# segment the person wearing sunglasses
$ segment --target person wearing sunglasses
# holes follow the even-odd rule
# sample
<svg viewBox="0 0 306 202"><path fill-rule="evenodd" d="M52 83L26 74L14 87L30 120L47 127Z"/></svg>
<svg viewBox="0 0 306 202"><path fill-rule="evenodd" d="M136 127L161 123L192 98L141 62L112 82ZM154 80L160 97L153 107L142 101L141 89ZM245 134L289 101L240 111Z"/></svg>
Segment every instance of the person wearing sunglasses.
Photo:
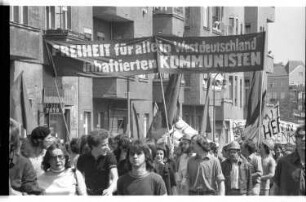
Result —
<svg viewBox="0 0 306 202"><path fill-rule="evenodd" d="M46 171L42 175L38 177L38 182L39 186L45 190L45 195L87 195L85 182L82 174L78 170L74 168L72 170L70 163L69 155L64 146L60 143L53 143L47 150L42 163L43 170Z"/></svg>
<svg viewBox="0 0 306 202"><path fill-rule="evenodd" d="M296 150L290 154L279 159L275 170L275 174L273 180L273 185L270 191L270 195L306 195L305 190L305 124L301 126L299 126L295 132L296 144Z"/></svg>

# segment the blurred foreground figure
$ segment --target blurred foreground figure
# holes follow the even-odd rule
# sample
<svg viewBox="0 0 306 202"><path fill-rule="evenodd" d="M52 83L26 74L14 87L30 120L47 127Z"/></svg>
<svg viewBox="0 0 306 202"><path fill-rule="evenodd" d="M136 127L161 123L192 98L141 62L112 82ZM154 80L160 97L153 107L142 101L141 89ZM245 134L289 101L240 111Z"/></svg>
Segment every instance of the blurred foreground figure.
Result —
<svg viewBox="0 0 306 202"><path fill-rule="evenodd" d="M275 174L273 180L273 186L271 189L271 195L305 195L305 125L298 127L295 133L296 143L296 150L292 153L279 159L276 167Z"/></svg>
<svg viewBox="0 0 306 202"><path fill-rule="evenodd" d="M17 152L20 146L20 133L18 123L12 119L10 119L9 136L9 158L10 162L9 167L9 173L10 195L19 195L30 194L39 195L43 193L43 189L40 188L37 183L37 177L34 169L29 159L24 157Z"/></svg>

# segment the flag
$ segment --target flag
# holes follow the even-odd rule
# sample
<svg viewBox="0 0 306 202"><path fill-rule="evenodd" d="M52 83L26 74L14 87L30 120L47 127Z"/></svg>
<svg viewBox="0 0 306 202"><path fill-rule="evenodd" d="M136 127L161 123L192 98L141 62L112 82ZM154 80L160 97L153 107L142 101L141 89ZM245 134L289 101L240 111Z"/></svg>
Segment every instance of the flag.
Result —
<svg viewBox="0 0 306 202"><path fill-rule="evenodd" d="M253 140L258 146L262 141L263 136L262 125L262 118L264 111L265 107L266 87L266 73L263 71L252 72L252 74L251 89L248 95L247 114L246 124L244 129L242 138L246 140L246 139L250 139Z"/></svg>
<svg viewBox="0 0 306 202"><path fill-rule="evenodd" d="M178 102L179 97L180 89L182 74L172 74L169 79L169 82L167 88L165 92L165 98L167 114L169 127L171 128L174 122L178 121L178 117L177 113L179 108L179 100ZM164 109L163 111L163 115L165 113Z"/></svg>
<svg viewBox="0 0 306 202"><path fill-rule="evenodd" d="M169 127L167 128L165 112L164 105L163 106L158 108L157 112L153 118L153 120L149 128L147 135L147 139L153 139L157 140L164 134L168 132L168 128L171 128L174 122L175 123L178 119L178 102L180 90L180 86L182 74L172 74L169 79L169 80L166 91L165 92L165 98L166 108Z"/></svg>
<svg viewBox="0 0 306 202"><path fill-rule="evenodd" d="M133 137L136 138L137 136L138 141L139 140L143 138L143 135L141 125L139 118L139 113L138 115L134 102L132 105L133 113L131 113L132 115L132 120L134 123L132 129L132 130L134 129L134 125L136 127L136 131L137 135L136 137L135 137L135 133L136 132L132 131Z"/></svg>
<svg viewBox="0 0 306 202"><path fill-rule="evenodd" d="M209 104L210 100L209 95L211 91L212 84L211 80L210 75L208 77L207 88L205 101L205 105L203 110L201 126L200 130L200 134L204 135L206 133L210 133L212 132L210 123L209 108Z"/></svg>
<svg viewBox="0 0 306 202"><path fill-rule="evenodd" d="M27 93L26 87L23 76L23 72L21 72L16 79L11 87L10 92L10 117L22 124L22 126L29 134L37 125L34 118L33 112L30 105Z"/></svg>

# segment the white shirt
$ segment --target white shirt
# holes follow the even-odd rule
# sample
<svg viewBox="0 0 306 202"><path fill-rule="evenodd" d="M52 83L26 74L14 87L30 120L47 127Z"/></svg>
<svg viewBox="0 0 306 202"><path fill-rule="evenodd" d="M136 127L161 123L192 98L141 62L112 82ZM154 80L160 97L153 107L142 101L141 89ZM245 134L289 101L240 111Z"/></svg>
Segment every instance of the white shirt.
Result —
<svg viewBox="0 0 306 202"><path fill-rule="evenodd" d="M231 178L231 189L239 189L239 168L238 163L232 163L232 169L230 174Z"/></svg>
<svg viewBox="0 0 306 202"><path fill-rule="evenodd" d="M59 173L48 171L39 177L38 178L38 184L41 188L45 189L45 194L48 195L76 195L77 190L79 194L80 195L87 195L86 191L86 187L84 179L81 173L77 170L76 169L76 174L78 179L76 180L74 171L70 168L64 171Z"/></svg>

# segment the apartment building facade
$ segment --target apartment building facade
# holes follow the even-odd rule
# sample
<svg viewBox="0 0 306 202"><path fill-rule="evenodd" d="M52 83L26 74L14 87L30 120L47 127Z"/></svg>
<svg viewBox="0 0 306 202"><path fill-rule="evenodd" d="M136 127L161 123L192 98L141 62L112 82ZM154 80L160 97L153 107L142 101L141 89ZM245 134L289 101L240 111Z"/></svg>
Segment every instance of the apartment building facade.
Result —
<svg viewBox="0 0 306 202"><path fill-rule="evenodd" d="M273 73L268 75L267 100L267 102L271 104L275 104L279 103L280 115L280 120L300 124L304 123L305 115L305 65L300 61L291 61L289 60L285 66L281 63L274 64L274 69Z"/></svg>
<svg viewBox="0 0 306 202"><path fill-rule="evenodd" d="M117 7L86 7L52 6L39 7L33 6L10 6L10 81L12 85L15 78L23 71L31 106L37 125L47 125L54 130L54 135L65 140L86 135L94 128L107 128L115 135L125 132L128 127L128 103L135 106L139 117L147 128L152 119L152 79L150 75L142 75L126 78L109 78L97 79L82 77L54 77L52 67L47 58L47 51L44 45L44 39L59 41L77 41L106 40L152 36L152 8L146 7L121 8ZM60 112L60 104L65 112Z"/></svg>
<svg viewBox="0 0 306 202"><path fill-rule="evenodd" d="M106 7L34 6L10 6L10 14L10 79L11 85L16 77L23 71L34 116L38 125L47 125L54 129L54 134L63 139L69 139L83 135L96 128L107 128L114 136L118 134L128 132L132 135L136 129L135 123L131 119L131 109L134 105L141 124L142 132L141 139L145 136L153 117L153 103L162 104L161 79L158 75L140 75L129 77L102 78L70 77L54 77L54 73L48 59L47 51L44 45L44 39L58 41L106 41L116 39L136 38L155 35L186 36L211 36L236 35L260 31L260 27L253 28L253 18L258 21L256 25L262 24L266 26L266 20L274 21L274 14L263 13L269 17L263 17L263 23L258 18L263 16L257 9L257 15L250 17L247 8L239 7ZM215 87L210 96L210 105L209 110L213 132L206 135L222 144L232 140L234 131L233 123L244 119L245 100L247 84L244 73L221 74L213 74L222 85ZM181 86L179 99L180 107L180 116L194 128L200 130L207 89L207 74L184 74ZM167 87L169 75L162 75L162 81L165 88ZM59 112L60 104L65 113ZM247 26L248 21L251 25Z"/></svg>

